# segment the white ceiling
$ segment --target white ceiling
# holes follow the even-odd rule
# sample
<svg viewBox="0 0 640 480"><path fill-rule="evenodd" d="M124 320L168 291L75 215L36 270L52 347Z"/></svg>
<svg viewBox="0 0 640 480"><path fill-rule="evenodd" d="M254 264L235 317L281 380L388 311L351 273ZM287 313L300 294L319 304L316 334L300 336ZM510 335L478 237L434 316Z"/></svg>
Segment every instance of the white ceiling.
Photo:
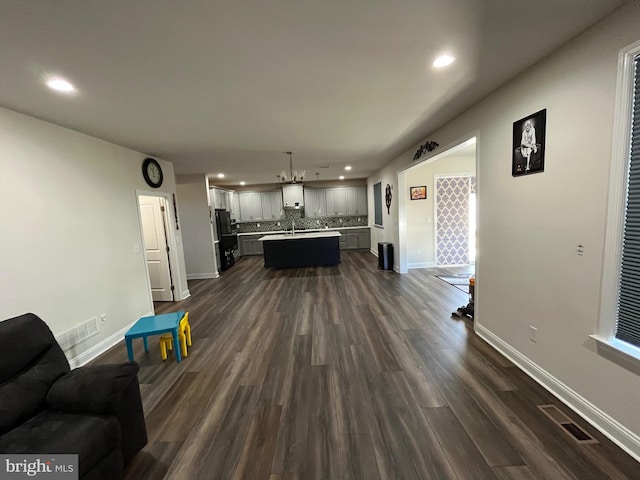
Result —
<svg viewBox="0 0 640 480"><path fill-rule="evenodd" d="M294 167L307 170L307 178L334 179L342 173L349 178L362 178L419 142L431 132L619 6L625 1L621 0L227 0L0 0L0 105L173 162L177 174L225 172L226 179L218 184L272 183L281 169L288 170L287 150L293 150ZM42 78L51 73L63 75L79 88L74 97L60 96L43 87ZM434 71L430 62L443 51L451 52L458 60L446 70ZM354 167L349 174L342 169L347 163Z"/></svg>

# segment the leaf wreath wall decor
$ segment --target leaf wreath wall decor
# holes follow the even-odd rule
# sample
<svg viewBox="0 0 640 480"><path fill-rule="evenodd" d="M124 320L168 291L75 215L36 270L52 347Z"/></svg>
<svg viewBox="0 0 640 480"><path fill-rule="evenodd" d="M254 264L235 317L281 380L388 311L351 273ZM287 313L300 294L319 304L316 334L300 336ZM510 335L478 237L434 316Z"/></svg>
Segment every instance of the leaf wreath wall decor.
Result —
<svg viewBox="0 0 640 480"><path fill-rule="evenodd" d="M422 157L423 155L436 149L439 145L437 142L431 141L427 141L427 142L420 146L416 152L413 158L413 161L415 161Z"/></svg>

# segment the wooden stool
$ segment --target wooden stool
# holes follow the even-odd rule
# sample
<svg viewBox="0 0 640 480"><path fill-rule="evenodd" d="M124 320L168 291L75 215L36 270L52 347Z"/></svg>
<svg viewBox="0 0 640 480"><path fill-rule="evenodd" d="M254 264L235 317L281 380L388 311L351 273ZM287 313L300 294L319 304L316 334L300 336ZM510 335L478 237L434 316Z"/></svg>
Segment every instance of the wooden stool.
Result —
<svg viewBox="0 0 640 480"><path fill-rule="evenodd" d="M191 331L188 319L189 312L186 312L180 321L178 329L178 335L180 343L182 357L187 357L188 355L187 347L192 345ZM163 334L160 338L159 344L162 360L167 360L167 350L173 350L173 338L171 334Z"/></svg>

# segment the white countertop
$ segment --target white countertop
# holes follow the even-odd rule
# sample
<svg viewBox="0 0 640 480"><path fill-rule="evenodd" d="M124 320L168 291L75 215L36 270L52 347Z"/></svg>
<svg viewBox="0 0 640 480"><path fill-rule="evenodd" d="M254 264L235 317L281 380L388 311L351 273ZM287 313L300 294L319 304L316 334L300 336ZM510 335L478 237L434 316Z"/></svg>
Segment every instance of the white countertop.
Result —
<svg viewBox="0 0 640 480"><path fill-rule="evenodd" d="M362 225L364 226L340 227L321 228L315 229L303 229L296 232L302 234L307 233L322 232L342 230L359 229L370 229L370 225ZM255 235L263 235L282 234L286 233L286 230L276 230L274 231L252 232L237 233L238 236Z"/></svg>
<svg viewBox="0 0 640 480"><path fill-rule="evenodd" d="M283 234L267 235L260 238L259 241L280 240L304 239L319 238L339 237L342 236L340 232L333 230L324 230L326 231L309 232L290 234Z"/></svg>

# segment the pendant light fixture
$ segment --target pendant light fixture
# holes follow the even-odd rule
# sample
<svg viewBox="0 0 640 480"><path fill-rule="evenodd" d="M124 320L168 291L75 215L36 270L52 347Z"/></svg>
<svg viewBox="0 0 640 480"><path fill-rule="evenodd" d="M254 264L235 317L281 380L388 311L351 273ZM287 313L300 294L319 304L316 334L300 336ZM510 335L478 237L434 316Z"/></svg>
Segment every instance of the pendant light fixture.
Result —
<svg viewBox="0 0 640 480"><path fill-rule="evenodd" d="M290 183L294 184L298 182L303 182L307 171L302 170L300 171L293 169L292 151L284 152L289 155L289 173L282 170L278 176L280 183Z"/></svg>

